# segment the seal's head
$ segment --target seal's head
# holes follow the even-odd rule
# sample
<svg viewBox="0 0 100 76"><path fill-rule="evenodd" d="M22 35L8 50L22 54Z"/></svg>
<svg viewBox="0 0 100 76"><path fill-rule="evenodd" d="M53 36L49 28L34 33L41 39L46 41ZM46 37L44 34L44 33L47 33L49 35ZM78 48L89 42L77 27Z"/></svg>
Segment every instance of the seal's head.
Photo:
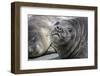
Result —
<svg viewBox="0 0 100 76"><path fill-rule="evenodd" d="M54 27L51 33L51 39L52 43L59 45L65 45L71 41L75 35L75 30L71 24L67 21L65 20L61 20L63 21L57 21L54 25Z"/></svg>
<svg viewBox="0 0 100 76"><path fill-rule="evenodd" d="M80 58L87 57L87 53L86 55L87 51L87 20L86 22L87 18L72 18L74 19L62 20L58 21L53 25L54 27L52 31L51 32L51 37L52 47L56 50L59 55L60 58ZM83 53L84 52L86 53Z"/></svg>

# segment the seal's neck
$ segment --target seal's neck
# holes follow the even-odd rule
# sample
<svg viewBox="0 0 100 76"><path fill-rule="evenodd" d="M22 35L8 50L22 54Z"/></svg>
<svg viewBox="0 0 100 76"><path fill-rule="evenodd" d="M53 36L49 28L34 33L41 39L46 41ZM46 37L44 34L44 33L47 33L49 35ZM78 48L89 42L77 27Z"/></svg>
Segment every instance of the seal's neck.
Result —
<svg viewBox="0 0 100 76"><path fill-rule="evenodd" d="M55 50L56 50L59 55L60 58L67 58L69 55L70 49L68 44L64 45L54 45Z"/></svg>

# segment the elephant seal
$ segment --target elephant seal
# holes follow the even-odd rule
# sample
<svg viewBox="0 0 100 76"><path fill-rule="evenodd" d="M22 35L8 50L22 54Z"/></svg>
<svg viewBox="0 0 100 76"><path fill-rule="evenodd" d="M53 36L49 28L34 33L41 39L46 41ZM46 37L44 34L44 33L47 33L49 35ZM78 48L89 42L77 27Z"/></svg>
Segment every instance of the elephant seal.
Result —
<svg viewBox="0 0 100 76"><path fill-rule="evenodd" d="M47 18L43 16L33 15L29 15L28 18L28 55L29 59L32 58L38 57L46 53L48 48L50 44L50 42L48 38L49 38L48 35L49 29L47 21L46 23Z"/></svg>
<svg viewBox="0 0 100 76"><path fill-rule="evenodd" d="M87 35L88 37L88 31L87 33L88 29L88 23L87 25L88 18L86 17L76 17L76 18L65 20L56 21L54 25L53 25L54 27L51 32L51 36L50 38L52 43L52 47L56 50L59 55L59 58L65 59L74 58L87 58L88 56L88 52L87 43L88 39Z"/></svg>
<svg viewBox="0 0 100 76"><path fill-rule="evenodd" d="M31 59L47 54L48 50L49 51L55 52L56 51L59 56L60 59L78 58L87 58L88 56L88 47L87 49L88 41L87 43L88 39L88 18L86 17L69 17L65 16L67 17L59 16L50 16L44 15L46 16L38 15L29 15L28 18L28 58Z"/></svg>

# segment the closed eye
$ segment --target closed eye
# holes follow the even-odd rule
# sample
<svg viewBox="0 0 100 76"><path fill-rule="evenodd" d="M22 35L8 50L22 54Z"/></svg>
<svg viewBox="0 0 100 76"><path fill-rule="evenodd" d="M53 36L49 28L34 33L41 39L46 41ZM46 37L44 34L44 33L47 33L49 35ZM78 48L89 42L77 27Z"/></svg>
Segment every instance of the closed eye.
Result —
<svg viewBox="0 0 100 76"><path fill-rule="evenodd" d="M59 25L60 23L61 22L56 22L55 25Z"/></svg>
<svg viewBox="0 0 100 76"><path fill-rule="evenodd" d="M67 29L69 30L67 31L72 32L72 29L70 28Z"/></svg>

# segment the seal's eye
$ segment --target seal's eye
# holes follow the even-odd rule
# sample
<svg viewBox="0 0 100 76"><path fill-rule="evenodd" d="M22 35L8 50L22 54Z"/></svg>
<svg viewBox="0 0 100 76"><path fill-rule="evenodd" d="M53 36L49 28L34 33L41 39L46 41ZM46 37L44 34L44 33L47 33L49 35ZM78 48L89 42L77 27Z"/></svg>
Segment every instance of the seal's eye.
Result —
<svg viewBox="0 0 100 76"><path fill-rule="evenodd" d="M59 25L60 23L61 22L56 22L55 25Z"/></svg>
<svg viewBox="0 0 100 76"><path fill-rule="evenodd" d="M67 29L69 30L67 31L72 32L72 29L70 28Z"/></svg>

